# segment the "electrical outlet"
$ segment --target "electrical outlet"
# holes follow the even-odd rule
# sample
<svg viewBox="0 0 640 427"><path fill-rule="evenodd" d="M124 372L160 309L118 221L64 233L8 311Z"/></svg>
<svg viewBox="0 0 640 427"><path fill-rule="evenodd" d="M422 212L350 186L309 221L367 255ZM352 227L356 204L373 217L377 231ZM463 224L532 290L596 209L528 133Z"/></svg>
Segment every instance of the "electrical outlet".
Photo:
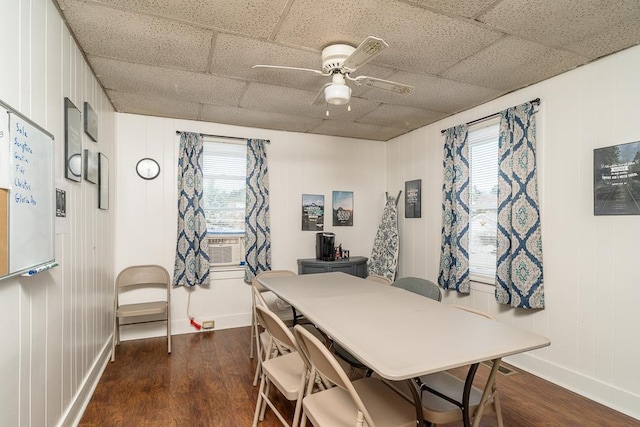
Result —
<svg viewBox="0 0 640 427"><path fill-rule="evenodd" d="M215 325L215 321L213 320L204 320L202 323L202 328L205 329L214 329Z"/></svg>

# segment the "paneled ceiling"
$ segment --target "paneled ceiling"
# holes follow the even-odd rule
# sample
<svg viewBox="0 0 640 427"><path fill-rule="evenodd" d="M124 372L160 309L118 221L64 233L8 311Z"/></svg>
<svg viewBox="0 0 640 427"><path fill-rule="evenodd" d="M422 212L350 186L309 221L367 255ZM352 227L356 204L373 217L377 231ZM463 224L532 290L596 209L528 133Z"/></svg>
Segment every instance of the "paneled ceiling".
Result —
<svg viewBox="0 0 640 427"><path fill-rule="evenodd" d="M121 112L232 124L244 126L379 140L387 140L531 84L536 83L606 55L640 43L640 0L231 0L56 0L69 26L116 110ZM414 92L407 96L349 83L353 90L350 112L345 106L312 105L313 99L329 78L305 72L251 68L257 63L321 69L321 50L329 44L344 43L356 46L369 35L383 38L390 46L352 75L365 75L414 85Z"/></svg>

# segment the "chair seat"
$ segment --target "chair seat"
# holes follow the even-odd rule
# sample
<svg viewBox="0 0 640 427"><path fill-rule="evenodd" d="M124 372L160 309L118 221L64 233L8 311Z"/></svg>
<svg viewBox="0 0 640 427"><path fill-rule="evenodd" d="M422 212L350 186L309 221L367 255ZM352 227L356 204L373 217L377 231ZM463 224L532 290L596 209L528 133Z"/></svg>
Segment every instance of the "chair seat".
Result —
<svg viewBox="0 0 640 427"><path fill-rule="evenodd" d="M461 409L454 404L426 390L421 393L423 408L423 414L426 420L438 424L442 424L457 421L462 419ZM427 386L462 403L464 385L464 381L447 372L439 372L420 377L420 380ZM405 397L408 401L414 402L409 389L410 385L405 381L394 382L392 381L385 382ZM470 413L473 414L478 406L482 396L482 390L472 386L470 394ZM487 405L485 409L485 413L494 413L492 405Z"/></svg>
<svg viewBox="0 0 640 427"><path fill-rule="evenodd" d="M372 378L363 378L352 383L357 392L371 416L378 426L415 427L416 422L414 406L380 380ZM309 395L303 399L303 406L308 417L315 427L353 427L356 422L358 409L347 391L337 386L329 389Z"/></svg>
<svg viewBox="0 0 640 427"><path fill-rule="evenodd" d="M288 400L296 400L300 389L302 375L305 375L305 366L303 361L297 352L293 352L262 362L262 368L264 373L269 379Z"/></svg>
<svg viewBox="0 0 640 427"><path fill-rule="evenodd" d="M119 317L126 317L141 316L159 314L165 314L167 306L167 301L156 301L154 302L150 302L140 303L121 305L117 310L116 315Z"/></svg>

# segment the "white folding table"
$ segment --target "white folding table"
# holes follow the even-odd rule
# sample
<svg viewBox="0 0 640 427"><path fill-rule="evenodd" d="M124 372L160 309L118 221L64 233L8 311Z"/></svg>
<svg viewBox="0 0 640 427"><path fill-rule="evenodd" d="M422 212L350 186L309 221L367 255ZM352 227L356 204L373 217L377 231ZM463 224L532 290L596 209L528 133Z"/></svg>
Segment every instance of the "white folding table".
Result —
<svg viewBox="0 0 640 427"><path fill-rule="evenodd" d="M550 345L547 338L440 303L404 290L342 273L323 273L283 277L265 277L258 280L267 288L294 307L336 342L383 378L390 380L411 380L423 375L500 358ZM418 420L422 423L422 407L417 391L412 385ZM468 407L463 409L465 426L469 424Z"/></svg>

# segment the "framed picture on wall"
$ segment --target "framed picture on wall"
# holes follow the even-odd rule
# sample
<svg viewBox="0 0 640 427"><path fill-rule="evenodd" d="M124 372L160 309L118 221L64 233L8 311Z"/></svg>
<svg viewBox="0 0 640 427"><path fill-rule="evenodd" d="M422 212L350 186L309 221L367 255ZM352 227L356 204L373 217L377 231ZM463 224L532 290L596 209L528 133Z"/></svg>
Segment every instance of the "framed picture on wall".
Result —
<svg viewBox="0 0 640 427"><path fill-rule="evenodd" d="M73 181L81 182L82 178L83 165L82 160L82 138L81 133L82 119L80 110L76 108L69 98L64 98L65 110L64 121L65 143L65 177Z"/></svg>
<svg viewBox="0 0 640 427"><path fill-rule="evenodd" d="M109 158L102 153L99 153L98 162L98 193L99 209L105 210L109 210Z"/></svg>
<svg viewBox="0 0 640 427"><path fill-rule="evenodd" d="M92 183L97 184L98 182L98 157L97 153L92 151L88 149L84 149L84 157L85 163L84 167L85 171L85 180Z"/></svg>
<svg viewBox="0 0 640 427"><path fill-rule="evenodd" d="M594 215L640 215L640 141L596 149L594 151Z"/></svg>
<svg viewBox="0 0 640 427"><path fill-rule="evenodd" d="M405 218L421 218L421 180L420 179L416 180L410 181L405 182Z"/></svg>
<svg viewBox="0 0 640 427"><path fill-rule="evenodd" d="M304 194L302 196L302 231L323 231L324 227L324 195Z"/></svg>
<svg viewBox="0 0 640 427"><path fill-rule="evenodd" d="M97 116L96 114L88 102L84 102L84 121L85 133L95 142L97 142L98 136L98 127Z"/></svg>
<svg viewBox="0 0 640 427"><path fill-rule="evenodd" d="M333 191L333 226L353 226L353 216L354 212L353 203L353 192L349 191Z"/></svg>

